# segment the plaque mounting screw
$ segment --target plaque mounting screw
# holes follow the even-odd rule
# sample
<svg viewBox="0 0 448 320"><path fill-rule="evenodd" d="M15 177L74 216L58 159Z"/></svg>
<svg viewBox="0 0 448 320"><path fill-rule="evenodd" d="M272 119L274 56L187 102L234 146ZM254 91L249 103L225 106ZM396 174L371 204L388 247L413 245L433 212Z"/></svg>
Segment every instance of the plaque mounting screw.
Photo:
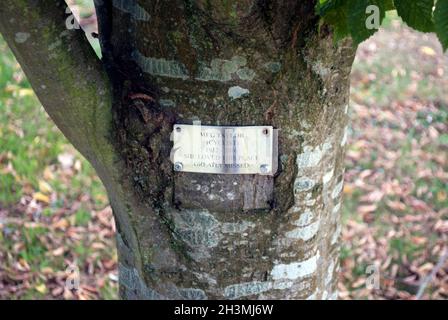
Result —
<svg viewBox="0 0 448 320"><path fill-rule="evenodd" d="M269 165L265 164L264 164L260 166L260 172L264 174L268 173L269 171Z"/></svg>
<svg viewBox="0 0 448 320"><path fill-rule="evenodd" d="M269 130L266 128L264 129L262 130L264 131L262 131L264 135L268 135L269 134Z"/></svg>
<svg viewBox="0 0 448 320"><path fill-rule="evenodd" d="M181 132L181 128L180 127L176 127L176 131L179 132Z"/></svg>
<svg viewBox="0 0 448 320"><path fill-rule="evenodd" d="M183 167L183 164L180 162L176 162L174 165L174 171L182 171Z"/></svg>

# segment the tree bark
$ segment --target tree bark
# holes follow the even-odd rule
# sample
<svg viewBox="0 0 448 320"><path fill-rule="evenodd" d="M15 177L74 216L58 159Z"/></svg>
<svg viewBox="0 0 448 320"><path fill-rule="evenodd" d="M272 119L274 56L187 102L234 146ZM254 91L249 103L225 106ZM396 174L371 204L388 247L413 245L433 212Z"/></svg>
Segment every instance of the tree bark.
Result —
<svg viewBox="0 0 448 320"><path fill-rule="evenodd" d="M350 71L355 51L349 40L334 44L331 31L314 14L315 1L277 0L241 0L237 1L193 0L169 0L159 1L115 0L96 2L104 64L112 84L113 97L109 135L104 144L114 148L92 148L92 161L107 190L117 223L117 244L119 255L120 297L127 299L317 299L336 298L340 227L339 216L342 195ZM199 119L203 125L228 125L232 126L269 125L279 129L279 171L275 177L174 173L170 159L172 124L189 124ZM69 123L64 119L55 119L56 123Z"/></svg>

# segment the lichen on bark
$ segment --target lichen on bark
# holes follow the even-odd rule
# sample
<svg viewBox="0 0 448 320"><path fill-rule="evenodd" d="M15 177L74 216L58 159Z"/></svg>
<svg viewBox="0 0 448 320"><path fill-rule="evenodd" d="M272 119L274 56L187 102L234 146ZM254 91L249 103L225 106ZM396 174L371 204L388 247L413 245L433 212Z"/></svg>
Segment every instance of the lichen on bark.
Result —
<svg viewBox="0 0 448 320"><path fill-rule="evenodd" d="M313 2L247 0L243 2L189 1L137 2L150 18L147 22L134 19L124 10L114 6L110 41L112 50L106 53L115 58L115 68L121 79L116 81L115 124L117 148L127 164L122 177L145 209L133 208L131 214L138 248L126 248L132 251L138 250L142 258L140 267L134 262L123 263L123 270L138 270L138 277L161 298L192 298L184 293L196 289L194 297L223 299L242 298L334 298L338 248L333 238L337 237L340 190L343 172L343 139L346 120L345 107L348 103L349 76L354 50L348 42L334 43L330 32L323 26L318 31L318 19L314 16ZM271 125L280 130L279 143L280 170L274 178L273 200L263 210L252 210L246 206L225 208L215 201L223 196L213 194L210 185L229 184L227 179L218 175L174 174L169 161L169 133L174 123L191 123L196 120L205 125ZM212 200L188 201L197 188ZM121 288L123 297L140 296L123 284ZM156 225L157 235L151 235ZM168 266L160 257L171 262Z"/></svg>

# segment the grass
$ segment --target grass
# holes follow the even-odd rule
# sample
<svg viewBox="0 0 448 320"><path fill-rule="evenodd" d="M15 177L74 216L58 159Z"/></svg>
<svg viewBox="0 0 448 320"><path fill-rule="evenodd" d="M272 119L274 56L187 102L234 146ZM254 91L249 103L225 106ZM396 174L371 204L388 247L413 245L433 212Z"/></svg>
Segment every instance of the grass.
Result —
<svg viewBox="0 0 448 320"><path fill-rule="evenodd" d="M385 29L359 47L352 73L351 104L352 109L351 116L352 136L349 140L343 219L345 226L341 256L343 269L341 286L343 298L360 299L410 299L415 293L420 281L441 256L448 237L442 226L448 218L448 160L447 156L448 108L448 56L443 55L435 37L413 32L402 26L398 18L391 15L388 19ZM359 280L363 279L364 267L375 262L381 265L382 286L380 290L370 291L359 285ZM443 288L448 281L446 277L441 276L433 280L426 296L439 299L447 298Z"/></svg>
<svg viewBox="0 0 448 320"><path fill-rule="evenodd" d="M16 299L61 298L117 298L117 283L109 280L109 274L116 273L115 269L116 253L114 249L111 214L108 218L111 224L104 226L98 222L98 213L108 205L104 188L89 163L77 152L71 146L44 111L5 42L0 37L0 262L0 283L14 289L13 293L0 291L0 298ZM93 295L86 290L72 293L64 289L64 271L70 262L75 262L83 271L81 283L87 284L92 282L92 277L101 282L97 293ZM102 229L111 229L109 237L98 236L100 224ZM61 161L61 155L70 160L69 168L64 167ZM104 267L104 261L110 264L107 271Z"/></svg>

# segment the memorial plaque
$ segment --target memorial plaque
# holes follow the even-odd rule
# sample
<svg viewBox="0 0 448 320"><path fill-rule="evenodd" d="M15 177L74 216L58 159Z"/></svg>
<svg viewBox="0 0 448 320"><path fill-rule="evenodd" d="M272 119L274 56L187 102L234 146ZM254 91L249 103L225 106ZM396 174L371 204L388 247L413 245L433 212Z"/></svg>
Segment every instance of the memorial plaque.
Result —
<svg viewBox="0 0 448 320"><path fill-rule="evenodd" d="M172 156L175 171L217 174L254 174L272 176L276 173L278 165L277 155L278 151L277 147L278 133L272 126L259 126L237 127L190 125L174 124L173 138L174 144Z"/></svg>

